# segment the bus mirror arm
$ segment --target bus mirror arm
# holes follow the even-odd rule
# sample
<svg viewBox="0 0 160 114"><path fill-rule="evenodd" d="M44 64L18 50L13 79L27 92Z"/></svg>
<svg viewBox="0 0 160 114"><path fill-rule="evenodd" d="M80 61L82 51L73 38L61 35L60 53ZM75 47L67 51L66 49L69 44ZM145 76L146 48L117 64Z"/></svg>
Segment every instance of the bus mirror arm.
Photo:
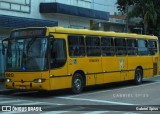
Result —
<svg viewBox="0 0 160 114"><path fill-rule="evenodd" d="M5 53L5 47L2 43L2 55L6 54Z"/></svg>
<svg viewBox="0 0 160 114"><path fill-rule="evenodd" d="M49 38L53 38L55 37L51 34L49 34Z"/></svg>
<svg viewBox="0 0 160 114"><path fill-rule="evenodd" d="M6 45L5 47L4 41L7 41L9 39L7 38L3 40L2 41L2 55L5 55L5 51Z"/></svg>

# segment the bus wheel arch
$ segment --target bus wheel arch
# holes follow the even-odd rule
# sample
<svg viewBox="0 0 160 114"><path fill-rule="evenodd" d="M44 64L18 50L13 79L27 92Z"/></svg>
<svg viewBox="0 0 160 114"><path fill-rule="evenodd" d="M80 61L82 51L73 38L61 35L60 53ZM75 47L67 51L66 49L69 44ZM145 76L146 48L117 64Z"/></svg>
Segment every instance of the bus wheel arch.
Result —
<svg viewBox="0 0 160 114"><path fill-rule="evenodd" d="M138 66L135 71L135 75L134 82L137 86L138 85L142 83L143 75L143 68L140 66Z"/></svg>
<svg viewBox="0 0 160 114"><path fill-rule="evenodd" d="M81 93L86 84L86 78L84 72L80 70L79 70L75 72L72 78L72 91L74 94L78 94Z"/></svg>

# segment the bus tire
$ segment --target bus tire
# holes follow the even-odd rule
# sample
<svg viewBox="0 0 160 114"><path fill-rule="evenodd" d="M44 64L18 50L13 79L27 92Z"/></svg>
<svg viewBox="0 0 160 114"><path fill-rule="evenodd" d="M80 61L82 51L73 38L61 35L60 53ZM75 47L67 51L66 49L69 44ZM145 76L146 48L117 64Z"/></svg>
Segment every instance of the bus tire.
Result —
<svg viewBox="0 0 160 114"><path fill-rule="evenodd" d="M143 72L142 69L138 68L137 68L135 72L135 77L134 82L137 86L138 85L142 83L143 76Z"/></svg>
<svg viewBox="0 0 160 114"><path fill-rule="evenodd" d="M84 85L83 78L81 74L80 73L76 73L73 75L72 82L72 91L74 94L78 94L82 92Z"/></svg>

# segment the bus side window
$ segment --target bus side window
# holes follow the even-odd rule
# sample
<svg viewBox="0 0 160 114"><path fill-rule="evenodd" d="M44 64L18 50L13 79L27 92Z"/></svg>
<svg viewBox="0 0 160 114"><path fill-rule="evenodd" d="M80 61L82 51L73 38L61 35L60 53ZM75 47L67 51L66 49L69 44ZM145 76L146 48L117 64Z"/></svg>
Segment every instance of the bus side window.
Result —
<svg viewBox="0 0 160 114"><path fill-rule="evenodd" d="M84 40L84 36L73 35L69 35L71 36L68 36L69 54L71 57L74 56L72 57L77 56L85 56L85 47Z"/></svg>
<svg viewBox="0 0 160 114"><path fill-rule="evenodd" d="M116 55L126 55L126 40L123 38L124 39L120 38L115 38L115 47Z"/></svg>
<svg viewBox="0 0 160 114"><path fill-rule="evenodd" d="M113 38L109 37L102 37L101 40L102 54L102 56L113 56L115 54L114 45Z"/></svg>
<svg viewBox="0 0 160 114"><path fill-rule="evenodd" d="M138 54L141 55L148 55L148 49L147 40L141 39L139 39L138 42Z"/></svg>
<svg viewBox="0 0 160 114"><path fill-rule="evenodd" d="M137 55L137 44L136 39L127 39L127 49L128 55Z"/></svg>
<svg viewBox="0 0 160 114"><path fill-rule="evenodd" d="M157 52L157 42L154 40L148 40L148 49L149 55L155 55Z"/></svg>
<svg viewBox="0 0 160 114"><path fill-rule="evenodd" d="M86 36L86 44L87 52L87 56L100 56L101 54L100 40L100 38L99 37L91 36Z"/></svg>
<svg viewBox="0 0 160 114"><path fill-rule="evenodd" d="M50 51L51 51L50 54L50 65L51 69L59 68L65 65L67 57L66 56L66 47L65 40L63 39L53 39L55 40L51 40Z"/></svg>

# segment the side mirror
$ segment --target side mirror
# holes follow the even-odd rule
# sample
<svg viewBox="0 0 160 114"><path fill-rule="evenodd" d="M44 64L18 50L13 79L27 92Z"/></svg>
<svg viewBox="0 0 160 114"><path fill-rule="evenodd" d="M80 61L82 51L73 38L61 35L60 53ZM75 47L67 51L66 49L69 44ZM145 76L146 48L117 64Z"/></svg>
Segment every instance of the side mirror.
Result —
<svg viewBox="0 0 160 114"><path fill-rule="evenodd" d="M2 43L2 55L5 55L5 47Z"/></svg>
<svg viewBox="0 0 160 114"><path fill-rule="evenodd" d="M5 50L7 47L8 42L8 38L7 38L3 40L2 41L2 54L5 55Z"/></svg>
<svg viewBox="0 0 160 114"><path fill-rule="evenodd" d="M48 36L51 40L53 38L54 40L54 36L51 32Z"/></svg>

